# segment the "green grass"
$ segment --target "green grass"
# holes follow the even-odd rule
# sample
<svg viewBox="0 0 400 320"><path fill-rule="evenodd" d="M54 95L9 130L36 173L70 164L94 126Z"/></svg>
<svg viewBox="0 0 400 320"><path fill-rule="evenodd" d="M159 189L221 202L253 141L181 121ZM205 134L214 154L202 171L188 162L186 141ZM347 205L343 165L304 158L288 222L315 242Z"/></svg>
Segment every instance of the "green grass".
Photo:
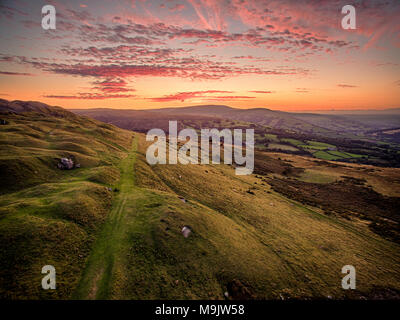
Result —
<svg viewBox="0 0 400 320"><path fill-rule="evenodd" d="M278 135L272 134L267 134L263 135L266 136L264 137L272 141L279 142L279 140L277 136Z"/></svg>
<svg viewBox="0 0 400 320"><path fill-rule="evenodd" d="M336 156L338 157L333 156L336 155L330 151L327 150L337 148L333 145L316 141L307 141L307 144L302 143L304 142L298 141L297 144L298 147L311 152L315 152L314 155L315 156L319 158L329 160L334 160L342 158L340 157L342 156Z"/></svg>
<svg viewBox="0 0 400 320"><path fill-rule="evenodd" d="M239 281L247 288L252 298L266 299L295 298L346 298L350 293L341 289L341 268L348 263L357 268L357 291L366 294L377 287L400 289L400 246L371 232L366 225L325 215L317 208L312 208L288 199L272 190L267 180L255 176L237 176L230 165L148 165L145 156L147 144L142 134L131 133L98 123L76 119L41 117L33 121L20 116L13 116L10 129L1 132L0 156L6 172L16 177L16 186L4 188L0 197L0 297L13 299L223 299L229 284ZM58 171L47 162L72 151L84 165L80 169L69 171ZM57 272L57 291L45 291L40 288L42 265L53 264ZM326 184L337 175L308 169L299 177L305 181ZM35 146L24 145L22 127L39 141ZM193 231L188 238L182 237L182 226L189 226ZM11 163L17 159L23 161L14 168ZM108 191L109 186L118 188L119 192ZM63 146L71 150L58 149L65 138Z"/></svg>
<svg viewBox="0 0 400 320"><path fill-rule="evenodd" d="M331 148L335 148L335 146L330 144L325 143L316 141L307 141L308 144L315 147L320 147Z"/></svg>
<svg viewBox="0 0 400 320"><path fill-rule="evenodd" d="M335 181L336 179L335 177L326 173L321 172L310 169L307 169L300 175L299 180L306 182L317 183L331 183Z"/></svg>
<svg viewBox="0 0 400 320"><path fill-rule="evenodd" d="M345 152L338 151L334 150L329 150L331 151L325 151L328 153L334 156L335 156L346 159L349 158L358 158L363 157L362 155L349 153Z"/></svg>
<svg viewBox="0 0 400 320"><path fill-rule="evenodd" d="M138 196L138 189L135 188L133 170L135 158L135 146L137 142L134 140L132 149L127 157L123 159L120 165L121 176L117 186L120 191L114 201L113 207L93 247L88 261L77 288L72 298L81 299L106 299L111 297L111 289L113 277L114 264L121 258L118 253L122 252L120 248L124 246L124 241L122 224L124 221L124 216L128 214L129 210Z"/></svg>
<svg viewBox="0 0 400 320"><path fill-rule="evenodd" d="M282 142L284 142L292 144L292 145L300 147L301 146L305 144L301 141L295 139L285 138L284 138L279 140Z"/></svg>
<svg viewBox="0 0 400 320"><path fill-rule="evenodd" d="M327 149L327 147L321 146L309 145L305 145L303 144L298 146L300 147L307 150L313 151L320 150L322 151Z"/></svg>
<svg viewBox="0 0 400 320"><path fill-rule="evenodd" d="M101 122L79 118L68 112L63 112L61 117L45 116L39 113L1 115L9 121L9 125L0 125L0 169L2 180L0 191L0 297L10 299L64 299L69 298L76 285L100 226L104 223L113 202L113 192L106 189L119 181L119 172L116 168L130 142L132 134L112 126L102 127ZM57 290L41 290L42 267L48 264L54 265L57 273ZM78 169L62 171L56 168L56 163L60 157L74 155L82 167Z"/></svg>
<svg viewBox="0 0 400 320"><path fill-rule="evenodd" d="M353 158L360 158L365 157L365 155L355 154L347 152L345 152L346 155Z"/></svg>
<svg viewBox="0 0 400 320"><path fill-rule="evenodd" d="M291 151L298 151L298 149L290 145L274 143L269 143L268 145L268 149L275 149Z"/></svg>
<svg viewBox="0 0 400 320"><path fill-rule="evenodd" d="M240 279L258 298L279 298L279 294L292 297L343 297L347 295L340 287L340 268L345 264L354 264L361 270L358 280L359 290L367 292L374 286L400 287L400 273L394 269L398 262L398 245L382 239L365 228L318 213L273 192L265 193L271 189L254 177L238 177L228 166L164 165L148 166L144 159L145 143L139 141L139 152L136 167L136 174L139 186L158 190L162 200L150 234L138 230L139 235L134 238L136 243L140 243L141 249L133 252L129 261L132 271L128 278L134 282L126 286L125 292L132 292L133 297L142 296L146 298L223 298L222 293L233 279ZM319 183L330 183L334 178L326 174L309 171L303 178ZM193 244L186 247L188 242L178 233L182 225L190 225L194 231ZM173 194L189 199L188 204L181 203ZM245 192L251 188L253 196ZM173 283L179 279L179 286ZM171 228L166 232L165 227Z"/></svg>
<svg viewBox="0 0 400 320"><path fill-rule="evenodd" d="M325 151L318 151L313 153L313 155L317 158L327 160L338 160L343 158L340 156L334 155L329 153Z"/></svg>
<svg viewBox="0 0 400 320"><path fill-rule="evenodd" d="M263 144L257 144L256 142L255 147L255 148L264 150L269 148Z"/></svg>
<svg viewBox="0 0 400 320"><path fill-rule="evenodd" d="M347 154L343 152L334 150L331 150L326 152L329 153L329 154L343 158L347 158L352 157Z"/></svg>

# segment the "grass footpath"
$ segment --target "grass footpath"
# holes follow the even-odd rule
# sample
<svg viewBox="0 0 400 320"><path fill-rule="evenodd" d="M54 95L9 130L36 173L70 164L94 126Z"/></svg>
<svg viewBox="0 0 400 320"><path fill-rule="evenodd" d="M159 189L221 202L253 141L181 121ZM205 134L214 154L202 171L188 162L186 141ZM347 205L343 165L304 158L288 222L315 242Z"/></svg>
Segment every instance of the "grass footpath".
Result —
<svg viewBox="0 0 400 320"><path fill-rule="evenodd" d="M216 298L223 299L223 291L220 282L220 267L223 263L223 258L215 252L214 244L209 238L226 234L217 229L208 234L210 227L215 223L222 225L229 223L225 217L195 203L183 203L175 193L163 192L137 186L135 171L138 153L137 146L139 136L135 135L133 144L128 156L121 161L120 168L121 174L118 186L119 191L114 200L113 207L94 244L79 282L71 298L76 299L184 299ZM188 240L183 237L180 231L183 225L195 226L195 231ZM226 242L225 236L218 241ZM219 219L224 219L224 223L220 223Z"/></svg>
<svg viewBox="0 0 400 320"><path fill-rule="evenodd" d="M113 270L116 262L119 258L120 248L123 244L123 238L124 230L122 226L123 218L128 211L126 208L128 203L135 202L140 195L140 189L135 186L134 177L134 169L136 145L136 138L134 138L131 151L127 157L123 159L120 166L121 176L118 186L119 191L115 199L113 207L110 214L101 231L99 236L94 245L77 288L72 297L76 299L107 299L111 298L111 292L113 277Z"/></svg>

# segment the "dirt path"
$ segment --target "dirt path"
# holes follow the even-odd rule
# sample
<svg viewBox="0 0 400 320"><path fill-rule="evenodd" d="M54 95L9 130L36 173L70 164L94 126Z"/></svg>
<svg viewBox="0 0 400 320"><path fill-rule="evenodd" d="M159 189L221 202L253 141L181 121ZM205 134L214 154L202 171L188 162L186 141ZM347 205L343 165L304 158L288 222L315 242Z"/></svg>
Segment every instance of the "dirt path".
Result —
<svg viewBox="0 0 400 320"><path fill-rule="evenodd" d="M135 185L133 167L134 169L136 146L137 142L135 137L134 139L131 150L127 158L123 159L121 163L121 175L118 187L119 191L114 201L114 205L93 247L86 266L72 299L106 299L111 297L111 290L114 264L117 257L123 236L123 229L122 224L123 218L126 213L126 203L135 199L135 192L138 188Z"/></svg>

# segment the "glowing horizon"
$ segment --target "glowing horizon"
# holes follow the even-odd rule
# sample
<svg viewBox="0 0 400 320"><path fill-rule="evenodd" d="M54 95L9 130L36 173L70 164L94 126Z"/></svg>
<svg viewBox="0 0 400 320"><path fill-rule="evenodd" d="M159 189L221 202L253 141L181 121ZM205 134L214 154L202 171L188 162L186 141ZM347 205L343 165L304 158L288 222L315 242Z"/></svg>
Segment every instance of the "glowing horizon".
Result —
<svg viewBox="0 0 400 320"><path fill-rule="evenodd" d="M208 104L225 105L237 108L251 108L260 107L283 111L318 110L358 110L398 108L400 104L400 26L396 20L400 15L400 3L396 1L354 1L357 15L357 27L354 31L341 29L341 8L349 3L339 0L305 1L278 0L274 1L226 0L147 1L143 0L97 1L20 1L3 1L0 6L1 26L0 35L2 43L0 53L0 97L9 100L35 100L68 108L94 108L147 109ZM56 30L43 30L41 26L41 7L51 3L57 10Z"/></svg>

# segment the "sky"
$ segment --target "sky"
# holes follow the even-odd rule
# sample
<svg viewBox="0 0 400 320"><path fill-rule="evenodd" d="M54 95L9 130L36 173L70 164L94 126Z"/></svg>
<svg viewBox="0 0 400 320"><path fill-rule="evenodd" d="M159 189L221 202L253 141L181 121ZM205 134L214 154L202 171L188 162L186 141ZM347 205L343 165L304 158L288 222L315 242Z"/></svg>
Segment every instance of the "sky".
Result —
<svg viewBox="0 0 400 320"><path fill-rule="evenodd" d="M382 109L400 107L400 0L187 0L178 0L50 1L0 0L0 98L10 100L33 100L69 108L94 108L145 109L210 104L246 108L261 107L285 111L324 110ZM42 29L42 6L52 4L56 10L56 30ZM343 29L341 23L343 17L342 6L352 4L356 10L356 29Z"/></svg>

